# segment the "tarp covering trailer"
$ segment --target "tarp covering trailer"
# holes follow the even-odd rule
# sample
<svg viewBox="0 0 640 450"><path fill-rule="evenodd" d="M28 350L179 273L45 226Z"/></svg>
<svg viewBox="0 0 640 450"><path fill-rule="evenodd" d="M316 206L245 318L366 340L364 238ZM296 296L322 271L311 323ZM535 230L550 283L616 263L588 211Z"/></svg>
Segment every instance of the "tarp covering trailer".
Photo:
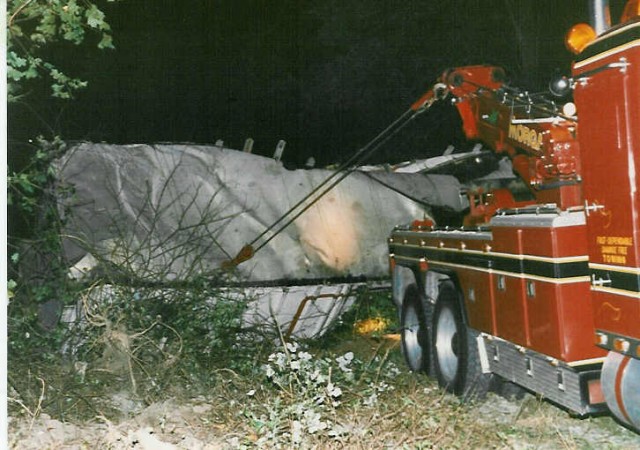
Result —
<svg viewBox="0 0 640 450"><path fill-rule="evenodd" d="M274 159L216 146L177 144L140 145L117 145L81 143L71 147L57 163L61 213L64 219L64 253L71 265L70 276L81 277L108 266L125 279L150 284L187 282L194 277L219 274L221 266L250 241L332 174L328 169L290 170ZM395 224L417 217L426 217L430 207L441 207L460 213L469 206L463 187L454 176L438 174L402 173L368 168L364 171L354 171L285 228L249 260L235 267L232 279L248 286L283 286L305 286L304 292L319 292L317 287L329 283L357 283L388 278L386 237ZM306 295L300 295L298 300L280 303L278 308L251 307L252 311L268 311L290 317L279 324L288 326ZM273 303L274 294L270 292L262 300ZM347 306L344 302L336 301L340 308ZM295 320L303 324L304 316Z"/></svg>

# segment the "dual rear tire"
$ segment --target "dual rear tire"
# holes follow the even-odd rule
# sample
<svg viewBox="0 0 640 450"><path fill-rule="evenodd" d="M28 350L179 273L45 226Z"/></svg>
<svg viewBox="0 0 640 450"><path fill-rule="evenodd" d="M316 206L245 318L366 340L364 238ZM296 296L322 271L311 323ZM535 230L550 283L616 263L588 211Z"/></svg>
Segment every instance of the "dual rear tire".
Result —
<svg viewBox="0 0 640 450"><path fill-rule="evenodd" d="M403 353L410 370L414 372L432 374L432 369L431 340L429 330L425 325L431 320L432 312L433 307L424 300L415 284L411 284L406 289L402 305L401 317L402 331L401 336Z"/></svg>
<svg viewBox="0 0 640 450"><path fill-rule="evenodd" d="M406 290L402 308L402 345L405 358L411 370L417 372L424 372L435 377L442 388L466 400L485 396L489 388L490 375L482 372L477 342L478 333L467 326L461 308L461 299L455 286L449 279L440 283L437 299L434 305L424 300L416 285L410 285Z"/></svg>

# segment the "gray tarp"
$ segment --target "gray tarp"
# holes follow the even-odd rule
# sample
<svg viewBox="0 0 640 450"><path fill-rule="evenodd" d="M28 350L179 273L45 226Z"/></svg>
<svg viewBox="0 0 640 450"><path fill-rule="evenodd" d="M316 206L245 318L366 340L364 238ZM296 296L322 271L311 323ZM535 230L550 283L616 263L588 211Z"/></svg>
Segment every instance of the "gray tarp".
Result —
<svg viewBox="0 0 640 450"><path fill-rule="evenodd" d="M66 213L64 249L72 264L91 253L98 261L112 263L150 281L184 280L194 275L218 270L222 262L229 259L333 172L324 169L288 170L273 159L213 146L189 145L115 145L83 143L71 148L57 163L58 177L62 186L72 186L72 192L60 202ZM403 174L379 172L354 172L249 260L238 266L239 277L250 281L297 280L350 276L378 277L387 275L387 237L394 225L425 216L423 206L371 179L373 176L423 202L460 211L468 205L459 194L461 187L453 176L441 175Z"/></svg>

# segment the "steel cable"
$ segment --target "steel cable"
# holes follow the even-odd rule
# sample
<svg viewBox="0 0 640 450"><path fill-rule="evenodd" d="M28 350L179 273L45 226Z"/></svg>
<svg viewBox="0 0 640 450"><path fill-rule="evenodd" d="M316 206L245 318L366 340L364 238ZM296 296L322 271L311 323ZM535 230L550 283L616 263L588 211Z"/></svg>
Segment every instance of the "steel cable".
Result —
<svg viewBox="0 0 640 450"><path fill-rule="evenodd" d="M261 249L318 201L354 171L356 166L368 158L392 137L418 116L429 108L437 98L418 109L410 108L402 114L374 138L356 152L346 161L340 165L337 169L310 192L251 241L243 247L235 258L222 264L224 269L235 266L251 258L255 253ZM252 247L261 239L280 224L279 228L261 242L256 248ZM309 202L307 201L317 194L314 199Z"/></svg>

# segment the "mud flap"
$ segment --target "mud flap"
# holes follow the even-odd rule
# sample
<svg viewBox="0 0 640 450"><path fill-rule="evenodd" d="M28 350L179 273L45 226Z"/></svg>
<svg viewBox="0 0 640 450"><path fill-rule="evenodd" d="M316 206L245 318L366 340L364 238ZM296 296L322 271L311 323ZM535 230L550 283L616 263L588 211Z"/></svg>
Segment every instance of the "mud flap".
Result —
<svg viewBox="0 0 640 450"><path fill-rule="evenodd" d="M483 374L491 373L491 370L489 362L487 350L485 345L485 341L482 335L480 333L476 338L478 349L479 358L482 371Z"/></svg>

